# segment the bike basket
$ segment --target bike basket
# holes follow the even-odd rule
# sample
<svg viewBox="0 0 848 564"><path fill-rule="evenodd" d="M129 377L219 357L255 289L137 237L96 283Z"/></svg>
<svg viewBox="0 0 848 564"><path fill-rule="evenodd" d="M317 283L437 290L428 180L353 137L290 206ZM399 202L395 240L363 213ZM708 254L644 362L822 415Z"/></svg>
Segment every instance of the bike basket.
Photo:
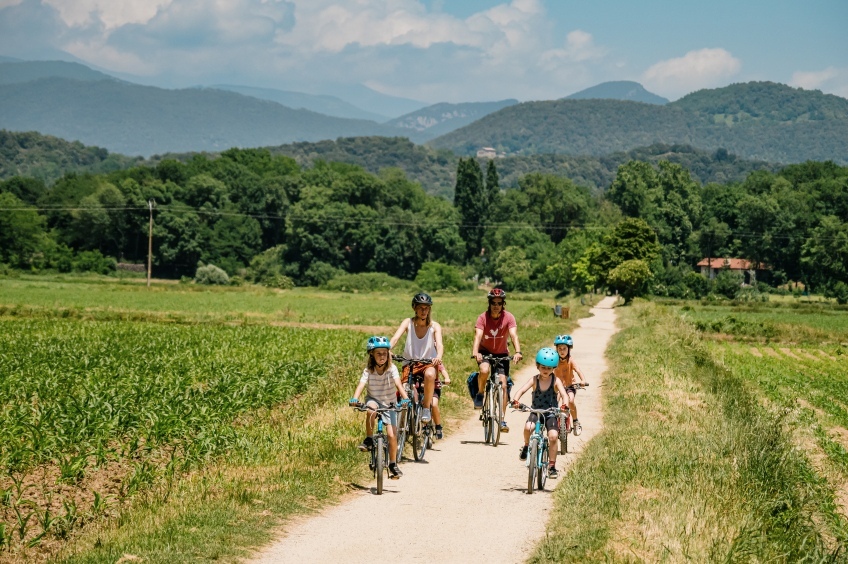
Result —
<svg viewBox="0 0 848 564"><path fill-rule="evenodd" d="M467 385L469 393L472 399L476 399L475 398L478 392L477 377L478 379L478 372L472 372L467 380Z"/></svg>

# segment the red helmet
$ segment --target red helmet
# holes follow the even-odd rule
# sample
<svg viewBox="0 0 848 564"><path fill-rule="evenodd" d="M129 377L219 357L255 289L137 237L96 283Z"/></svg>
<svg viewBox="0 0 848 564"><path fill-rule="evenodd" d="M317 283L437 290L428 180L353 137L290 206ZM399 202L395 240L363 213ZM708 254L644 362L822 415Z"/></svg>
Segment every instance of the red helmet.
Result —
<svg viewBox="0 0 848 564"><path fill-rule="evenodd" d="M487 296L489 301L495 298L500 298L505 300L506 293L503 289L499 288L494 288L490 290Z"/></svg>

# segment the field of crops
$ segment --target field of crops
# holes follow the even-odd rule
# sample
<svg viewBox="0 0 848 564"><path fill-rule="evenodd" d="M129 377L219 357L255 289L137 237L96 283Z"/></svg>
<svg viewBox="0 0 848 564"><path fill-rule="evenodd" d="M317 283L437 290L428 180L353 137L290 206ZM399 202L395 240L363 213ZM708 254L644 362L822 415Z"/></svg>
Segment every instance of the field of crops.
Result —
<svg viewBox="0 0 848 564"><path fill-rule="evenodd" d="M136 283L46 281L34 279L0 279L0 562L63 553L69 561L113 562L124 553L143 552L147 560L169 562L243 554L242 549L267 539L280 516L307 509L317 500L338 495L363 472L354 445L360 433L360 420L345 405L364 363L364 339L371 332L389 334L411 310L408 294L344 294L311 290L277 291L253 288L200 289L192 285L156 285L150 290ZM469 358L473 321L486 305L481 293L435 296L434 318L445 326L446 364L458 382L472 366ZM508 304L521 323L523 343L544 342L574 323L551 317L551 296L525 296ZM466 408L459 388L446 392L445 407L456 412ZM163 527L176 537L162 546ZM319 471L308 460L317 456L323 463ZM575 314L589 309L574 303ZM102 524L112 531L103 537Z"/></svg>

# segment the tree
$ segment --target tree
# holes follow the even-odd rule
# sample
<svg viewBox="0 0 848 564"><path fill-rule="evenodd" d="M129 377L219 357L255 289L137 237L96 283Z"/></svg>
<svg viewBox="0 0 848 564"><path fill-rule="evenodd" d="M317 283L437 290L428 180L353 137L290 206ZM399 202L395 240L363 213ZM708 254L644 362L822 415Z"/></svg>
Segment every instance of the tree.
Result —
<svg viewBox="0 0 848 564"><path fill-rule="evenodd" d="M806 271L811 273L810 280L813 284L833 285L837 282L843 282L848 283L848 223L844 222L835 216L826 216L821 218L818 226L812 230L810 238L803 245L802 263Z"/></svg>
<svg viewBox="0 0 848 564"><path fill-rule="evenodd" d="M498 253L495 259L494 271L496 276L501 280L504 288L508 290L526 290L530 289L530 279L529 274L531 263L526 259L526 255L523 249L515 246L509 246Z"/></svg>
<svg viewBox="0 0 848 564"><path fill-rule="evenodd" d="M427 262L422 265L417 274L415 280L415 284L422 290L429 291L445 289L456 290L470 289L470 284L466 282L462 273L457 267L439 262Z"/></svg>
<svg viewBox="0 0 848 564"><path fill-rule="evenodd" d="M459 232L461 237L466 243L466 258L471 258L476 256L480 253L485 232L485 227L490 203L484 192L482 173L478 162L472 158L458 160L454 205L459 212L461 223Z"/></svg>
<svg viewBox="0 0 848 564"><path fill-rule="evenodd" d="M29 267L36 256L46 245L48 238L45 232L45 219L37 213L36 209L26 205L19 199L11 193L0 193L0 261L19 267Z"/></svg>
<svg viewBox="0 0 848 564"><path fill-rule="evenodd" d="M626 260L610 271L607 277L607 282L610 287L618 291L623 297L626 304L632 301L633 298L644 294L647 282L651 277L651 271L647 263L643 260Z"/></svg>
<svg viewBox="0 0 848 564"><path fill-rule="evenodd" d="M644 220L636 218L628 218L617 225L610 234L606 236L597 257L601 281L606 281L610 272L623 262L631 260L640 260L649 264L660 255L661 248L657 241L657 237L654 231Z"/></svg>

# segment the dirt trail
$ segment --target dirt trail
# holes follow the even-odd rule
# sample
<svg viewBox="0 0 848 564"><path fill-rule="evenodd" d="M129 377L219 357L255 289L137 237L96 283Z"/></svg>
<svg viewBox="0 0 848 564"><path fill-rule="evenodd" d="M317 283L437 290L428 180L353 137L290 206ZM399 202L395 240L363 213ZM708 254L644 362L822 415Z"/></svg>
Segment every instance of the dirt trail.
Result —
<svg viewBox="0 0 848 564"><path fill-rule="evenodd" d="M512 432L501 435L501 444L497 448L482 444L483 430L476 411L474 416L427 454L425 463L404 462L401 466L405 476L397 481L386 480L383 495L377 496L368 491L355 495L315 516L297 520L286 528L283 537L260 553L254 562L266 563L343 561L347 563L369 562L387 557L400 562L463 562L508 563L524 561L543 535L552 501L550 490L557 485L557 480L549 480L545 491L526 495L527 469L518 457L526 415L509 409L506 417ZM591 310L594 316L579 321L580 327L573 332L575 360L592 386L578 393L577 404L584 433L579 437L569 436L569 453L558 458L557 466L562 475L588 442L602 429L602 376L606 368L604 353L615 328L614 298L607 297ZM528 354L523 367L512 374L516 385L535 374L534 355ZM385 547L376 554L367 552L366 547ZM455 378L463 387L462 378Z"/></svg>

